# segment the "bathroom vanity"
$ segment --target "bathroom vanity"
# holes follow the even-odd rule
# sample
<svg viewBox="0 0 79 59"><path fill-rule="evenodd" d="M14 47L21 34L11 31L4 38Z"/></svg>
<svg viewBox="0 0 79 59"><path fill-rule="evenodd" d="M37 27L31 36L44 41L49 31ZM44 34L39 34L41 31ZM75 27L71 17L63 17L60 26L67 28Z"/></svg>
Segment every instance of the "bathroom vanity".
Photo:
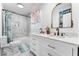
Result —
<svg viewBox="0 0 79 59"><path fill-rule="evenodd" d="M40 56L78 56L79 54L79 43L78 38L72 37L64 37L56 36L52 36L45 34L37 34L33 33L31 36L31 41L30 46L31 44L31 50L35 55Z"/></svg>

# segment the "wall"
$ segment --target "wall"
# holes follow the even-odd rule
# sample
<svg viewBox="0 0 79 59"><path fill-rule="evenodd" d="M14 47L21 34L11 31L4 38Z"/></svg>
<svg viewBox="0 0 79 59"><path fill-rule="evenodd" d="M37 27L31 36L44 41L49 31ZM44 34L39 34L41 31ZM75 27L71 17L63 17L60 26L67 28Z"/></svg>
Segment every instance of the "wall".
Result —
<svg viewBox="0 0 79 59"><path fill-rule="evenodd" d="M79 3L72 3L72 17L74 21L74 29L73 27L75 34L76 32L79 37Z"/></svg>
<svg viewBox="0 0 79 59"><path fill-rule="evenodd" d="M12 26L11 24L12 28L12 37L14 38L27 36L28 32L27 32L29 29L30 28L26 26L29 25L28 22L29 18L27 18L27 17L16 14L12 13Z"/></svg>
<svg viewBox="0 0 79 59"><path fill-rule="evenodd" d="M31 33L31 18L26 17L27 23L27 35L28 37Z"/></svg>
<svg viewBox="0 0 79 59"><path fill-rule="evenodd" d="M41 16L43 23L43 25L42 25L44 28L48 26L49 27L51 28L51 16L53 9L57 3L48 3L46 4L42 7L41 12L42 13Z"/></svg>
<svg viewBox="0 0 79 59"><path fill-rule="evenodd" d="M41 10L39 10L40 12L38 13L36 11L34 13L33 16L31 16L31 31L32 33L39 33L40 28L42 28L42 25L43 25L43 21L41 17ZM37 17L37 15L39 16ZM32 15L32 14L31 15Z"/></svg>
<svg viewBox="0 0 79 59"><path fill-rule="evenodd" d="M57 3L50 4L52 3L47 3L45 4L44 4L40 10L40 23L34 24L31 25L31 29L32 31L30 32L39 32L40 27L41 28L45 29L47 26L51 28L51 15L53 8L56 4ZM32 19L31 18L31 20L32 20Z"/></svg>

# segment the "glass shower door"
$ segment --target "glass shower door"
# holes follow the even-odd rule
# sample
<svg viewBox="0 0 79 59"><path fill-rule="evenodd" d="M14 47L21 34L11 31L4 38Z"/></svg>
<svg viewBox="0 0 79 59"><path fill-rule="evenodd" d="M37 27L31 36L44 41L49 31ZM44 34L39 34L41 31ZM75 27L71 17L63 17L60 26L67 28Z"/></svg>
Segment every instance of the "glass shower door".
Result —
<svg viewBox="0 0 79 59"><path fill-rule="evenodd" d="M8 43L12 41L12 30L11 25L12 17L12 13L6 10L4 10L3 13L3 27L2 25L3 29L2 27L3 31L2 30L3 33L2 34L3 36L7 36L7 43Z"/></svg>

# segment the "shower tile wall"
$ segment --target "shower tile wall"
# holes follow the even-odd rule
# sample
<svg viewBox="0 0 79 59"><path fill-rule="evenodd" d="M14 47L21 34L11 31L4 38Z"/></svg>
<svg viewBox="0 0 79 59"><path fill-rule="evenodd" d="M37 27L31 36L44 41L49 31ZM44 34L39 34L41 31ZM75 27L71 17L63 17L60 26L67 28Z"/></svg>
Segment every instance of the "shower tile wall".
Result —
<svg viewBox="0 0 79 59"><path fill-rule="evenodd" d="M15 14L13 14L12 17L12 38L16 38L20 37L27 36L27 24L28 18L27 17Z"/></svg>

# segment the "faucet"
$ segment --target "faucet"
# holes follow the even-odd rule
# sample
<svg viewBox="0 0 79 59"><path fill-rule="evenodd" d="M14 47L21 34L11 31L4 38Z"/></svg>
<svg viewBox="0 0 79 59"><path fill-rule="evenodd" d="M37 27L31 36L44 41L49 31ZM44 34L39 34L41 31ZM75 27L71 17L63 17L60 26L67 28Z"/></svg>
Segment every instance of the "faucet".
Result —
<svg viewBox="0 0 79 59"><path fill-rule="evenodd" d="M57 34L59 37L59 28L56 28Z"/></svg>

